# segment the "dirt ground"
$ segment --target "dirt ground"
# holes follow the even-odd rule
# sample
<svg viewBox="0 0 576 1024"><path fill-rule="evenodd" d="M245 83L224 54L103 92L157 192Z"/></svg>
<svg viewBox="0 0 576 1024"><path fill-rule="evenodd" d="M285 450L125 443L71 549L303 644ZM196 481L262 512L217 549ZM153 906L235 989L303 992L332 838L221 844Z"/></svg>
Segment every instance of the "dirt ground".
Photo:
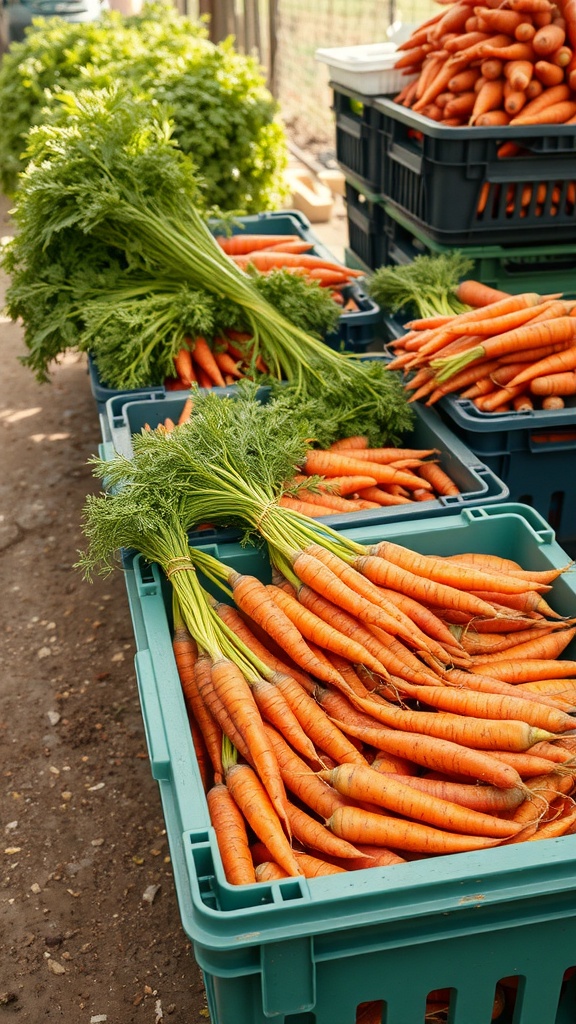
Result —
<svg viewBox="0 0 576 1024"><path fill-rule="evenodd" d="M0 772L2 780L0 934L0 1022L64 1021L68 1024L199 1024L208 1017L201 977L180 921L159 795L148 761L133 664L133 631L121 572L88 585L73 566L82 545L81 512L87 493L98 489L86 460L98 449L99 425L84 358L70 356L56 370L51 384L39 385L17 357L24 352L20 327L0 318L1 372L0 425L2 429L0 491L1 641L0 648ZM10 233L5 199L0 208L0 237Z"/></svg>

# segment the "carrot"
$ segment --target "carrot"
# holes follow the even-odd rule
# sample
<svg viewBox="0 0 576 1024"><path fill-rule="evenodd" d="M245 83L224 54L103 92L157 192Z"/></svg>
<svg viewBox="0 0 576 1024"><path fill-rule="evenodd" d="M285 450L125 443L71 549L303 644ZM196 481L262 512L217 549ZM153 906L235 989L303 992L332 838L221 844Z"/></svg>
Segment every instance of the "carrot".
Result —
<svg viewBox="0 0 576 1024"><path fill-rule="evenodd" d="M276 759L268 741L261 715L251 689L239 667L229 659L221 657L212 662L212 681L214 689L236 725L250 753L250 758L267 792L278 817L289 831L286 809L286 794L280 775Z"/></svg>
<svg viewBox="0 0 576 1024"><path fill-rule="evenodd" d="M399 460L405 460L409 459L422 460L430 456L440 454L440 450L436 448L419 449L407 448L381 447L383 448L366 448L362 450L355 451L353 455L355 459L377 463L385 465L395 463Z"/></svg>
<svg viewBox="0 0 576 1024"><path fill-rule="evenodd" d="M432 646L432 640L423 634L409 617L403 613L387 597L378 586L320 545L311 545L293 559L293 568L299 579L324 597L362 622L381 627L390 634L397 635L411 644L418 643L424 650Z"/></svg>
<svg viewBox="0 0 576 1024"><path fill-rule="evenodd" d="M504 110L492 110L480 115L475 122L477 126L492 127L497 127L509 124L510 122L510 115Z"/></svg>
<svg viewBox="0 0 576 1024"><path fill-rule="evenodd" d="M493 288L473 279L465 279L459 283L456 289L456 295L462 302L475 308L488 305L493 302L510 297L507 293Z"/></svg>
<svg viewBox="0 0 576 1024"><path fill-rule="evenodd" d="M524 13L536 14L543 12L550 12L554 9L553 4L548 1L550 0L507 0L508 6L510 9Z"/></svg>
<svg viewBox="0 0 576 1024"><path fill-rule="evenodd" d="M476 92L470 91L461 93L457 96L447 102L444 108L445 117L452 117L465 118L472 113L477 100Z"/></svg>
<svg viewBox="0 0 576 1024"><path fill-rule="evenodd" d="M321 697L323 701L329 700L331 718L350 736L360 738L380 750L409 759L425 768L442 771L452 775L461 775L485 782L504 789L521 785L521 779L516 769L505 763L501 757L496 758L486 751L464 746L460 743L430 735L389 728L373 721L369 714L354 710L340 694L322 692Z"/></svg>
<svg viewBox="0 0 576 1024"><path fill-rule="evenodd" d="M537 30L532 40L532 45L534 50L537 55L542 56L550 55L563 46L566 38L566 33L565 28L558 24L552 23Z"/></svg>
<svg viewBox="0 0 576 1024"><path fill-rule="evenodd" d="M231 884L238 885L255 883L254 868L244 819L227 786L221 783L210 788L207 794L207 801L211 822L215 832L226 880Z"/></svg>
<svg viewBox="0 0 576 1024"><path fill-rule="evenodd" d="M332 757L336 763L349 762L359 764L366 764L365 758L342 732L339 728L330 721L314 699L288 676L275 676L274 681L286 698L292 710L315 746ZM317 754L315 761L320 760Z"/></svg>
<svg viewBox="0 0 576 1024"><path fill-rule="evenodd" d="M549 55L550 62L564 68L567 68L571 62L573 55L572 49L567 46L562 46Z"/></svg>
<svg viewBox="0 0 576 1024"><path fill-rule="evenodd" d="M409 503L412 499L390 494L377 486L373 486L361 489L358 493L360 497L385 507Z"/></svg>
<svg viewBox="0 0 576 1024"><path fill-rule="evenodd" d="M418 790L424 794L430 794L453 803L475 810L493 814L516 808L526 797L525 792L519 787L507 789L500 789L490 786L456 782L448 780L439 780L425 776L421 777L414 776L398 775L397 779Z"/></svg>
<svg viewBox="0 0 576 1024"><path fill-rule="evenodd" d="M288 804L288 813L293 836L305 848L316 850L324 856L339 858L343 860L356 859L361 855L359 850L345 841L338 838L323 825L300 808L292 804Z"/></svg>
<svg viewBox="0 0 576 1024"><path fill-rule="evenodd" d="M188 422L192 414L193 408L193 401L189 396L185 401L180 414L177 421L178 425Z"/></svg>
<svg viewBox="0 0 576 1024"><path fill-rule="evenodd" d="M391 754L382 752L378 752L371 765L374 770L395 775L402 778L410 777L414 777L416 772L417 768L413 763L403 758L397 757Z"/></svg>
<svg viewBox="0 0 576 1024"><path fill-rule="evenodd" d="M460 586L469 590L486 591L498 590L504 593L522 593L528 589L538 590L547 585L538 582L520 579L488 569L474 568L470 565L465 569L456 561L432 555L423 555L409 549L402 545L387 541L382 541L368 548L368 556L375 556L424 578L431 582L439 582L455 587Z"/></svg>
<svg viewBox="0 0 576 1024"><path fill-rule="evenodd" d="M291 241L298 240L299 236L294 234L279 234L275 235L239 233L228 237L220 235L214 236L220 247L229 255L239 255L249 253L259 249L265 249L271 246Z"/></svg>
<svg viewBox="0 0 576 1024"><path fill-rule="evenodd" d="M530 42L533 38L537 30L537 26L531 22L524 21L514 30L514 38L520 42Z"/></svg>
<svg viewBox="0 0 576 1024"><path fill-rule="evenodd" d="M570 88L565 82L558 85L543 89L543 91L526 105L522 113L523 117L538 113L558 103L566 101L570 99Z"/></svg>
<svg viewBox="0 0 576 1024"><path fill-rule="evenodd" d="M302 873L268 794L255 771L248 764L236 763L226 770L226 784L234 800L253 831L271 851L278 864L291 875L298 875Z"/></svg>
<svg viewBox="0 0 576 1024"><path fill-rule="evenodd" d="M516 830L510 828L510 823L493 815L467 808L435 796L430 792L424 794L400 779L374 771L371 767L352 766L346 765L327 771L320 772L320 777L331 784L342 795L352 800L372 804L424 824L467 835L488 836L495 838L509 838Z"/></svg>
<svg viewBox="0 0 576 1024"><path fill-rule="evenodd" d="M298 497L294 497L285 493L277 502L282 507L287 508L306 516L313 518L323 517L330 514L329 510L324 506L314 503L312 494L309 500Z"/></svg>
<svg viewBox="0 0 576 1024"><path fill-rule="evenodd" d="M576 662L562 659L526 659L521 661L505 659L490 662L490 675L495 678L514 683L527 682L550 678L564 678L576 675ZM470 672L482 672L482 666L471 665Z"/></svg>
<svg viewBox="0 0 576 1024"><path fill-rule="evenodd" d="M544 87L549 87L561 84L564 80L564 69L553 62L542 59L534 63L534 73L536 78L541 82ZM561 119L566 120L574 114L574 110L569 110L567 104L570 102L565 100L567 115ZM548 108L548 111L560 106L560 103Z"/></svg>
<svg viewBox="0 0 576 1024"><path fill-rule="evenodd" d="M418 686L400 681L397 686L402 692L442 711L473 715L478 718L513 720L521 721L548 732L561 732L571 730L574 721L565 712L537 702L526 701L519 695L515 697L484 692L480 693L462 688L449 686Z"/></svg>
<svg viewBox="0 0 576 1024"><path fill-rule="evenodd" d="M504 33L508 35L513 35L516 28L523 20L523 16L521 13L509 10L482 8L475 8L479 13L480 22L483 23L482 30L488 30L492 32Z"/></svg>
<svg viewBox="0 0 576 1024"><path fill-rule="evenodd" d="M375 478L368 474L341 476L332 476L327 473L324 482L318 485L319 490L323 491L343 497L360 491L368 487L374 486L376 482Z"/></svg>
<svg viewBox="0 0 576 1024"><path fill-rule="evenodd" d="M551 410L556 409L561 409L565 407L564 400L558 395L550 395L542 398L542 408Z"/></svg>
<svg viewBox="0 0 576 1024"><path fill-rule="evenodd" d="M299 601L277 588L269 585L268 592L272 595L275 602L286 614L306 639L315 642L328 651L333 651L353 662L365 665L378 674L382 674L385 670L380 662L359 642L355 641L349 633L345 635L336 628L334 620L331 627L308 607L304 607Z"/></svg>
<svg viewBox="0 0 576 1024"><path fill-rule="evenodd" d="M186 628L179 623L174 636L173 646L180 679L186 704L190 715L194 718L201 730L209 757L214 771L215 779L220 780L223 776L223 770L221 757L222 741L222 731L207 709L201 694L202 685L202 679L210 679L211 669L210 659L205 655L196 656L190 665L188 656L184 654L182 632ZM175 610L175 614L179 616L179 612Z"/></svg>
<svg viewBox="0 0 576 1024"><path fill-rule="evenodd" d="M219 386L225 386L225 382L223 378L214 356L205 338L201 336L197 336L193 339L186 339L190 346L194 361L204 372L213 384Z"/></svg>
<svg viewBox="0 0 576 1024"><path fill-rule="evenodd" d="M292 623L288 617L276 604L268 592L266 586L254 577L245 576L231 571L230 582L236 604L267 632L299 667L320 679L330 682L340 682L336 671L327 670L324 663L315 656L297 628Z"/></svg>
<svg viewBox="0 0 576 1024"><path fill-rule="evenodd" d="M335 808L347 802L321 779L317 775L293 750L278 732L273 727L266 725L268 736L277 758L281 774L287 789L291 792L307 807L324 819L330 816Z"/></svg>
<svg viewBox="0 0 576 1024"><path fill-rule="evenodd" d="M486 81L491 81L500 79L502 75L505 66L503 61L495 57L483 59L480 66L482 78L477 80L476 85L477 92Z"/></svg>
<svg viewBox="0 0 576 1024"><path fill-rule="evenodd" d="M568 834L573 834L576 824L576 806L572 799L567 799L562 802L563 806L559 817L549 822L540 825L537 830L533 835L527 837L530 841L553 838Z"/></svg>
<svg viewBox="0 0 576 1024"><path fill-rule="evenodd" d="M255 873L256 883L269 882L282 879L291 876L280 865L273 861L263 861L255 866Z"/></svg>
<svg viewBox="0 0 576 1024"><path fill-rule="evenodd" d="M304 468L307 475L360 475L364 473L372 478L374 483L398 483L409 488L420 486L422 482L414 474L404 471L396 470L389 466L350 456L338 452L311 450L306 457ZM573 322L576 328L576 318Z"/></svg>
<svg viewBox="0 0 576 1024"><path fill-rule="evenodd" d="M454 93L459 93L466 92L472 88L480 75L479 68L468 68L454 75L450 80L448 84L449 90Z"/></svg>
<svg viewBox="0 0 576 1024"><path fill-rule="evenodd" d="M269 252L273 252L296 253L296 254L309 252L314 248L313 244L297 238L293 240L265 247L258 251Z"/></svg>
<svg viewBox="0 0 576 1024"><path fill-rule="evenodd" d="M415 822L407 821L372 812L356 807L343 807L336 810L327 821L327 825L335 834L352 842L366 842L419 853L432 854L444 854L489 848L497 845L501 840L484 837L474 837L446 832Z"/></svg>
<svg viewBox="0 0 576 1024"><path fill-rule="evenodd" d="M185 344L177 354L174 360L175 369L178 376L184 384L188 387L197 379L194 371L190 349Z"/></svg>
<svg viewBox="0 0 576 1024"><path fill-rule="evenodd" d="M222 374L228 374L237 379L244 377L242 373L238 368L237 364L229 353L224 351L214 351L214 358L216 363Z"/></svg>
<svg viewBox="0 0 576 1024"><path fill-rule="evenodd" d="M313 744L304 730L281 689L270 681L260 678L252 682L252 692L263 719L276 727L291 744L295 751L312 762L317 762L318 758Z"/></svg>
<svg viewBox="0 0 576 1024"><path fill-rule="evenodd" d="M299 496L305 501L309 501L317 506L323 507L325 515L329 514L329 510L346 512L362 510L362 509L375 506L374 502L356 500L351 497L347 498L343 498L337 495L318 493L301 488L298 492Z"/></svg>
<svg viewBox="0 0 576 1024"><path fill-rule="evenodd" d="M250 264L262 272L282 267L295 268L302 270L312 270L317 269L332 270L343 274L347 277L364 277L363 271L351 269L337 263L318 256L305 254L285 254L278 252L257 252L244 256L234 257L234 262L243 270Z"/></svg>
<svg viewBox="0 0 576 1024"><path fill-rule="evenodd" d="M469 124L474 124L479 116L493 110L500 109L502 105L503 97L503 79L487 80L476 95L475 99L469 120Z"/></svg>
<svg viewBox="0 0 576 1024"><path fill-rule="evenodd" d="M433 368L439 370L439 379L445 379L475 360L483 358L495 358L505 354L516 352L530 345L568 343L576 337L576 317L560 316L553 319L533 324L529 323L489 338L465 352L453 357L439 358L432 361Z"/></svg>
<svg viewBox="0 0 576 1024"><path fill-rule="evenodd" d="M309 677L288 660L284 661L276 656L268 647L259 640L247 625L237 610L227 603L219 602L214 605L214 610L219 617L240 640L251 650L253 654L273 672L291 675L304 687L309 683ZM269 643L273 642L269 638Z"/></svg>
<svg viewBox="0 0 576 1024"><path fill-rule="evenodd" d="M366 449L368 446L368 440L367 436L355 435L354 436L346 437L334 442L330 446L330 450L335 451L352 449L359 450Z"/></svg>
<svg viewBox="0 0 576 1024"><path fill-rule="evenodd" d="M576 370L576 344L574 344L560 352L535 362L533 365L528 367L517 374L510 383L513 385L529 382L537 377L541 377Z"/></svg>
<svg viewBox="0 0 576 1024"><path fill-rule="evenodd" d="M431 484L436 494L440 496L457 495L461 492L449 475L436 463L432 462L424 462L419 469L419 475L426 481Z"/></svg>
<svg viewBox="0 0 576 1024"><path fill-rule="evenodd" d="M495 57L506 61L511 60L530 60L533 52L531 42L523 42L513 41L509 45L499 46L487 42L479 44L479 55L482 57Z"/></svg>

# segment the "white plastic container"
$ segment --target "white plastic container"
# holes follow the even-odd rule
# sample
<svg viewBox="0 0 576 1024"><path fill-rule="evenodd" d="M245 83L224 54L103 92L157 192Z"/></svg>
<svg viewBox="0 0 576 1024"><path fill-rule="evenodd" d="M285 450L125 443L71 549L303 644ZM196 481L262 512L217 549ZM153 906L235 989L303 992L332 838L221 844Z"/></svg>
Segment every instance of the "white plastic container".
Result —
<svg viewBox="0 0 576 1024"><path fill-rule="evenodd" d="M399 56L396 43L391 41L378 43L336 48L324 48L316 50L315 59L329 66L331 81L366 96L391 94L399 91L409 81L408 77L393 68Z"/></svg>

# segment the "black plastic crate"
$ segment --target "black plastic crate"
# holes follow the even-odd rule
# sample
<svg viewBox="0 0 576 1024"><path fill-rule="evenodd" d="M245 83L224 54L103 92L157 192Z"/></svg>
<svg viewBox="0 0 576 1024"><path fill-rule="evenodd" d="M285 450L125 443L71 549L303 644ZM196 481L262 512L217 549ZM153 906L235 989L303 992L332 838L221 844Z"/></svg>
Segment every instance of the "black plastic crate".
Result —
<svg viewBox="0 0 576 1024"><path fill-rule="evenodd" d="M378 192L380 180L378 125L381 117L374 109L374 97L367 97L335 83L331 83L333 91L333 109L335 120L336 144L336 158L345 174L351 173L358 180L361 187L372 192Z"/></svg>
<svg viewBox="0 0 576 1024"><path fill-rule="evenodd" d="M346 181L345 193L348 229L349 249L358 257L360 264L374 270L388 262L388 250L387 241L384 235L385 221L385 211L375 196L368 195L363 192L359 182L355 179Z"/></svg>
<svg viewBox="0 0 576 1024"><path fill-rule="evenodd" d="M576 125L507 126L495 128L445 126L397 104L390 97L379 97L373 103L379 139L377 163L382 172L377 191L388 202L409 215L437 241L457 245L478 243L517 245L524 243L574 242L576 235ZM522 151L514 156L498 156L500 148L504 142L514 142Z"/></svg>

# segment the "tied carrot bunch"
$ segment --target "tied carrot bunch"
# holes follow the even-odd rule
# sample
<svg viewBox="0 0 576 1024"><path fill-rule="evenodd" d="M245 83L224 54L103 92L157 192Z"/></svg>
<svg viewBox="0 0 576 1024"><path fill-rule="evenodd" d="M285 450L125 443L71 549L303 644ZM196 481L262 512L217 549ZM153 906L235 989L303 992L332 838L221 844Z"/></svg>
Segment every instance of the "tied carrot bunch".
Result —
<svg viewBox="0 0 576 1024"><path fill-rule="evenodd" d="M475 294L486 303L460 315L413 320L406 323L407 333L392 343L395 355L388 365L391 370L402 370L407 376L405 387L410 394L410 401L423 400L429 406L451 392L472 401L482 413L530 410L538 406L545 409L563 408L565 396L576 395L576 301L562 299L559 295L543 296L531 292L512 296L487 290L477 282L468 282L464 292L471 303Z"/></svg>
<svg viewBox="0 0 576 1024"><path fill-rule="evenodd" d="M298 435L292 410L255 412L247 401L238 415L238 403L206 394L199 396L193 417L169 433L150 431L134 437L134 459L93 460L95 476L105 477L113 492L86 499L84 530L90 544L78 563L85 573L110 571L117 547L132 547L163 569L173 592L174 649L224 869L233 885L268 878L331 873L563 834L574 826L572 725L574 661L561 657L576 634L576 620L562 616L553 608L553 585L569 565L536 572L496 555L425 556L388 541L365 546L278 503L289 468L303 464L310 446ZM206 549L189 547L186 531L208 518L215 523L240 526L257 541L263 579L228 566ZM519 688L519 684L555 680L547 690Z"/></svg>
<svg viewBox="0 0 576 1024"><path fill-rule="evenodd" d="M395 65L409 79L394 100L446 126L473 125L489 127L506 125L559 124L576 124L576 12L571 0L492 0L476 5L462 0L442 5L442 10L420 25L400 47L401 54Z"/></svg>

